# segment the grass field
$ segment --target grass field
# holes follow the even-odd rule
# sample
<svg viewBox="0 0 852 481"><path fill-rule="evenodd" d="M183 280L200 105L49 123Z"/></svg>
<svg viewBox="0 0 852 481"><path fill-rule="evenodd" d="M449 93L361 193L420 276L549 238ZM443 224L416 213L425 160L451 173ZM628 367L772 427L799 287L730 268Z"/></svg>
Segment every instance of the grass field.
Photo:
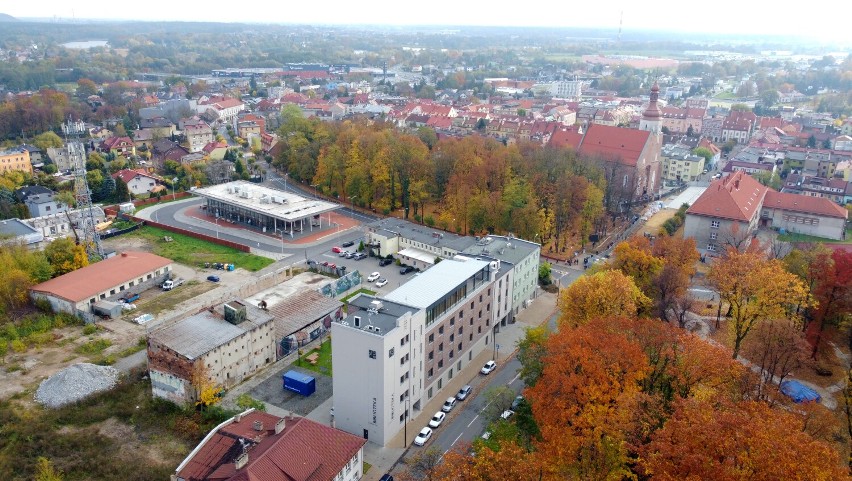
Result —
<svg viewBox="0 0 852 481"><path fill-rule="evenodd" d="M362 293L368 295L375 295L376 293L377 292L364 288L363 288L351 293L344 297L340 299L340 301L345 303L347 301L357 295Z"/></svg>
<svg viewBox="0 0 852 481"><path fill-rule="evenodd" d="M168 258L180 263L196 267L205 262L231 263L249 271L257 271L273 263L273 259L242 252L235 249L180 234L174 233L154 227L146 226L123 236L143 238L149 242L155 254ZM165 235L170 237L174 240L170 242L164 241Z"/></svg>
<svg viewBox="0 0 852 481"><path fill-rule="evenodd" d="M779 241L795 243L825 243L848 244L852 244L852 229L846 229L846 240L836 240L813 236L804 234L792 233L779 234L778 239Z"/></svg>
<svg viewBox="0 0 852 481"><path fill-rule="evenodd" d="M320 344L319 348L310 350L306 354L302 356L299 365L303 367L325 375L332 376L332 370L331 340L328 339ZM306 358L316 352L320 353L316 364L311 364Z"/></svg>
<svg viewBox="0 0 852 481"><path fill-rule="evenodd" d="M721 92L713 97L713 98L723 100L728 100L738 98L736 97L738 96L731 92L723 91L725 92Z"/></svg>

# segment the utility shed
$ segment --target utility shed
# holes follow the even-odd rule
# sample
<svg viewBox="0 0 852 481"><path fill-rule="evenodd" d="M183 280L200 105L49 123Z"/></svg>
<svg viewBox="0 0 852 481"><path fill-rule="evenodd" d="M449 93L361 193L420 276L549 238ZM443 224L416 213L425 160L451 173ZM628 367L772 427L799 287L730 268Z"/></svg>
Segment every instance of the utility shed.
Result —
<svg viewBox="0 0 852 481"><path fill-rule="evenodd" d="M122 307L121 303L114 302L110 301L103 300L96 303L92 306L93 311L96 315L108 317L112 319L120 317L122 312Z"/></svg>

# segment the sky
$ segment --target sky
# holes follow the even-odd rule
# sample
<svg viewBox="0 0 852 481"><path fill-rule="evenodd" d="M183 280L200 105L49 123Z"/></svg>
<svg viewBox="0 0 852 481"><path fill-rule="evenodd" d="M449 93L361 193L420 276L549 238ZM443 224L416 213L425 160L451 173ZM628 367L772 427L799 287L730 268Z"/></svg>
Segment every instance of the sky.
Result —
<svg viewBox="0 0 852 481"><path fill-rule="evenodd" d="M568 0L540 0L529 3L507 0L484 2L476 0L431 0L424 2L389 0L323 0L319 2L254 0L241 7L236 3L219 0L198 1L150 0L129 3L112 0L33 0L14 2L0 6L0 12L17 17L142 20L151 22L160 20L304 24L457 25L569 27L605 27L617 29L623 14L623 31L648 30L691 31L703 33L802 36L825 40L848 40L850 36L846 22L852 11L852 7L825 6L811 9L803 5L794 8L794 14L789 6L739 0L719 0L701 3L667 0L640 2L633 0L592 1L580 2ZM828 14L826 10L835 10L836 15Z"/></svg>

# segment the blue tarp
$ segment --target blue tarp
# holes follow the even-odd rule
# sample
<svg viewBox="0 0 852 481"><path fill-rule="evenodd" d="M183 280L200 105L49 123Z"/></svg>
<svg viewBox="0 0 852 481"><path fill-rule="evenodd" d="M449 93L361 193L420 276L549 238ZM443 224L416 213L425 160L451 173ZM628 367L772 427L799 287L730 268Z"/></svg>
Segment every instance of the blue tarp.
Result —
<svg viewBox="0 0 852 481"><path fill-rule="evenodd" d="M821 402L821 397L817 392L797 381L793 380L781 382L780 388L781 392L793 399L794 402L799 403L812 401Z"/></svg>

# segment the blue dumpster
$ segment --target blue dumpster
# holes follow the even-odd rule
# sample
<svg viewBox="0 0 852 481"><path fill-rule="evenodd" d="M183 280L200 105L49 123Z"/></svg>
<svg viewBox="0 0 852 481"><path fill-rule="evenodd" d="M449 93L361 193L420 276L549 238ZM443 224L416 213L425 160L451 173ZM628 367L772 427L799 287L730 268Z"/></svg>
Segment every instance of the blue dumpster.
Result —
<svg viewBox="0 0 852 481"><path fill-rule="evenodd" d="M283 375L283 387L284 389L293 391L304 396L309 396L315 392L315 378L311 376L292 370L290 370Z"/></svg>

